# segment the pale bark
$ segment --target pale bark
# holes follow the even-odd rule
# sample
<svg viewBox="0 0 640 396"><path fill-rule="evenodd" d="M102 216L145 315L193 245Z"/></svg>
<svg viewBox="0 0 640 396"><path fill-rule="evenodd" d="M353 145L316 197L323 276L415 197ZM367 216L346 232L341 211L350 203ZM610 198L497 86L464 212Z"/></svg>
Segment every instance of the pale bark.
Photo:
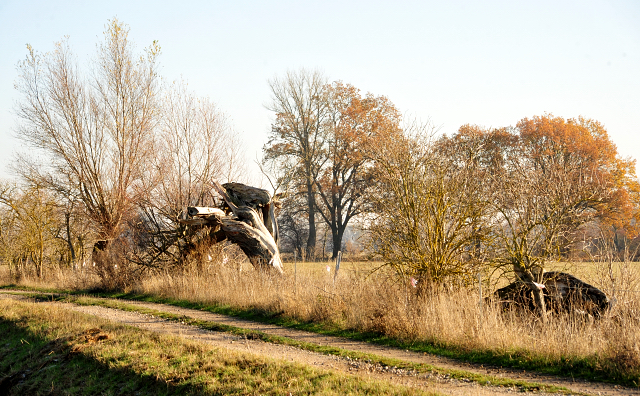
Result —
<svg viewBox="0 0 640 396"><path fill-rule="evenodd" d="M282 274L283 268L277 243L277 223L273 208L275 204L267 191L237 183L228 183L222 186L215 180L213 186L215 191L222 196L226 204L225 211L217 208L188 207L187 212L192 218L180 220L180 222L191 227L208 226L223 233L225 237L239 246L247 256L254 266L273 268Z"/></svg>

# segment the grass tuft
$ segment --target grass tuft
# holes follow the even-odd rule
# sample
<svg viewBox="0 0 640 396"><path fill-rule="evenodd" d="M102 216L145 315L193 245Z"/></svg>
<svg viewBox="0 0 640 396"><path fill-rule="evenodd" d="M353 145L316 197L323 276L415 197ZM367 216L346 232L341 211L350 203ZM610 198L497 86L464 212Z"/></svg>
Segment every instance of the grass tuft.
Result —
<svg viewBox="0 0 640 396"><path fill-rule="evenodd" d="M617 303L602 319L556 314L544 325L534 316L513 311L504 312L496 305L486 301L481 305L476 289L442 289L420 296L408 285L396 283L383 271L370 275L371 264L344 262L334 284L334 272L326 272L326 263L297 264L295 271L290 262L286 264L284 277L256 271L244 265L215 261L197 271L186 269L182 272L150 275L127 292L93 293L93 295L171 304L280 325L298 329L366 341L488 365L500 366L607 382L636 387L640 382L640 318L640 293L634 292L640 278L634 263L619 263L628 266L617 271L606 271L593 262L569 270L589 282L603 288ZM33 286L65 286L61 277L54 282L22 283ZM75 288L75 292L82 293L88 289Z"/></svg>
<svg viewBox="0 0 640 396"><path fill-rule="evenodd" d="M15 395L27 394L32 395L92 395L96 394L117 395L202 395L237 394L241 395L264 394L273 395L286 393L299 394L378 394L411 395L433 394L377 381L364 380L342 374L213 347L203 344L115 324L93 317L54 307L19 301L0 300L0 329L3 339L0 349L0 394Z"/></svg>

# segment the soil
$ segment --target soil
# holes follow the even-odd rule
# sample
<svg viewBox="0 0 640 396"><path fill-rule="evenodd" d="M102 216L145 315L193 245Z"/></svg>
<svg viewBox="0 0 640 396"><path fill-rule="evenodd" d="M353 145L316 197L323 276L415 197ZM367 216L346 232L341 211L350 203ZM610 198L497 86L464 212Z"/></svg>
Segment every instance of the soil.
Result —
<svg viewBox="0 0 640 396"><path fill-rule="evenodd" d="M453 395L497 395L523 393L518 387L482 386L470 380L449 378L451 376L432 373L416 373L393 367L383 366L353 359L321 354L283 345L267 343L259 340L248 339L227 333L210 331L166 320L149 315L95 306L81 306L67 303L51 302L43 302L39 304L54 304L73 310L93 315L116 322L160 333L169 334L215 345L224 348L308 365L323 369L338 371L361 377L388 381L406 386ZM275 325L260 323L202 311L161 304L130 301L126 303L160 311L236 327L260 331L272 335L281 336L325 346L329 346L412 362L423 363L446 369L460 370L499 377L551 385L567 388L577 394L600 395L640 395L640 389L583 380L540 374L532 372L471 364L428 354L412 352L404 350L280 327ZM0 298L22 298L13 291L0 291ZM547 393L534 392L543 395Z"/></svg>

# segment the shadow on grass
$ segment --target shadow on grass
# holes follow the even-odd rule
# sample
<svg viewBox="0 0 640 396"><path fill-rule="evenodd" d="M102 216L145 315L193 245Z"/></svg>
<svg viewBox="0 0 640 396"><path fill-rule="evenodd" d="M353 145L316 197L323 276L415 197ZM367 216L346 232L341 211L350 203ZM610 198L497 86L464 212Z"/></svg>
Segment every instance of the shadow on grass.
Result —
<svg viewBox="0 0 640 396"><path fill-rule="evenodd" d="M638 389L640 378L635 370L617 366L609 360L596 355L581 357L570 357L551 360L536 355L526 350L514 350L502 351L465 349L457 345L447 345L442 343L425 341L404 341L379 333L358 331L351 329L344 329L325 323L299 321L281 312L273 312L258 308L243 309L223 304L205 303L156 296L151 294L141 294L129 292L117 292L98 289L91 289L75 291L48 290L12 285L0 286L0 289L14 289L55 293L45 299L58 299L56 293L60 293L60 298L64 299L64 294L81 295L168 304L185 308L202 310L234 317L332 336L335 336L422 353L428 353L470 363L532 371L544 374L563 376L569 378L582 378L587 380L617 384ZM222 328L217 331L227 331Z"/></svg>
<svg viewBox="0 0 640 396"><path fill-rule="evenodd" d="M101 297L166 304L220 314L331 336L341 337L421 353L428 353L470 363L537 372L543 374L562 376L568 378L580 378L592 381L617 384L638 389L640 379L635 371L628 372L625 368L618 367L608 360L596 355L581 357L564 357L558 360L552 360L534 354L526 350L515 350L499 351L476 349L466 349L457 345L447 345L442 343L426 341L404 341L376 332L364 332L352 329L344 329L328 323L299 321L282 313L256 308L243 309L223 304L203 303L156 296L155 295L118 292L92 291L83 291L82 293Z"/></svg>
<svg viewBox="0 0 640 396"><path fill-rule="evenodd" d="M174 384L158 379L151 375L141 375L127 369L109 367L109 363L103 363L81 353L66 339L50 340L24 328L15 322L1 320L0 325L0 333L2 337L0 344L0 395L135 395L194 395L203 393L203 389L193 384Z"/></svg>

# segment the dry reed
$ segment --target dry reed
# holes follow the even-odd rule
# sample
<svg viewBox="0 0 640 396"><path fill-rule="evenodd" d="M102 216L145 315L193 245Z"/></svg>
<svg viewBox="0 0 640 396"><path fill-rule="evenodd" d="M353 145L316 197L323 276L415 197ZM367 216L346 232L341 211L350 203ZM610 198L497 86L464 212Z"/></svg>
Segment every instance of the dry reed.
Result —
<svg viewBox="0 0 640 396"><path fill-rule="evenodd" d="M427 341L437 345L465 351L477 350L554 362L566 359L596 359L598 364L611 365L614 371L633 376L640 372L640 297L638 292L622 287L635 287L639 275L631 263L619 263L615 273L590 262L592 282L616 297L616 304L604 317L597 319L557 314L544 327L535 316L514 311L503 312L496 304L479 298L478 289L439 290L419 296L411 284L397 283L383 271L372 274L352 268L341 270L334 282L333 265L327 273L325 263L299 265L295 272L292 264L286 264L284 276L256 270L235 255L222 251L205 256L205 260L181 271L158 273L146 277L129 291L205 303L223 305L281 315L307 322L321 322L338 328L378 332L387 336L407 341ZM91 282L91 276L66 275L61 273L50 277L48 286L81 288ZM602 273L610 277L598 280Z"/></svg>
<svg viewBox="0 0 640 396"><path fill-rule="evenodd" d="M567 359L595 358L604 364L614 364L617 371L633 375L640 370L640 300L637 292L619 288L605 287L617 300L612 310L600 319L563 314L558 314L543 327L535 315L514 311L503 312L496 303L480 299L476 289L440 290L419 297L411 285L394 282L383 273L368 275L363 271L342 271L333 282L333 267L330 274L324 271L326 264L318 263L319 270L293 273L290 264L284 276L252 270L247 264L212 262L204 271L162 275L149 278L134 291L179 299L226 305L284 315L301 321L326 323L339 328L376 332L406 341L427 341L442 346L468 350L492 351L499 354L513 354L552 362ZM627 287L633 282L628 278L624 281ZM595 265L592 273L599 274Z"/></svg>

